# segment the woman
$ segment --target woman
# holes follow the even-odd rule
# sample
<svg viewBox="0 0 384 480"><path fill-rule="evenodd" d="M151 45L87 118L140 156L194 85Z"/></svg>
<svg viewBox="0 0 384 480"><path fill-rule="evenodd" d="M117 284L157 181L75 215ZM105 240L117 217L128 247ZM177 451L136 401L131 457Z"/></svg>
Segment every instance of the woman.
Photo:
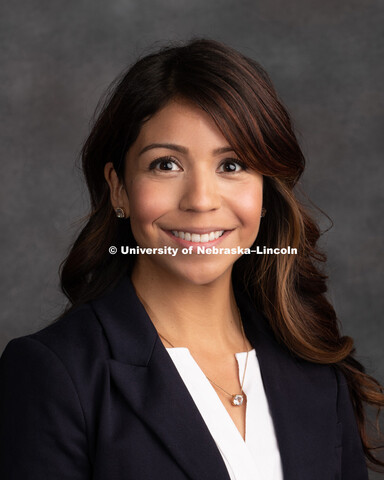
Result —
<svg viewBox="0 0 384 480"><path fill-rule="evenodd" d="M83 166L93 206L87 223L73 246L61 270L62 288L72 305L58 321L37 333L10 341L1 359L1 454L0 471L2 479L208 479L319 480L341 478L352 480L368 479L365 458L372 465L384 465L374 455L366 430L364 404L383 406L384 396L380 386L353 357L353 340L340 334L334 310L325 297L325 277L317 267L326 258L315 249L320 231L292 191L304 169L304 160L286 112L265 73L257 63L222 44L202 39L177 47L170 46L141 59L119 80L103 107L83 148ZM291 253L262 254L264 248L291 249Z"/></svg>

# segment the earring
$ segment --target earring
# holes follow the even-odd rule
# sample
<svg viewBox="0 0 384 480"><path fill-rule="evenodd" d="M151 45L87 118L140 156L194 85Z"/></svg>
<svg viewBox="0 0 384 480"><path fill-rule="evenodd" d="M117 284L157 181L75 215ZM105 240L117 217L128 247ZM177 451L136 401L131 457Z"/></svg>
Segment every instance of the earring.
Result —
<svg viewBox="0 0 384 480"><path fill-rule="evenodd" d="M264 207L263 207L261 211L261 218L265 216L267 211Z"/></svg>
<svg viewBox="0 0 384 480"><path fill-rule="evenodd" d="M118 207L115 209L116 217L119 218L125 218L125 212L123 208L122 207Z"/></svg>

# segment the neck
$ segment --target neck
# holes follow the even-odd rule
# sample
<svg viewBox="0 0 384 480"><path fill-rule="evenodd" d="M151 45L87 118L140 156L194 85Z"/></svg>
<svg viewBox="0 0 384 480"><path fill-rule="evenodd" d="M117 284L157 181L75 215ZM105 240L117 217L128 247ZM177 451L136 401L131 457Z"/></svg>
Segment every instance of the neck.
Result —
<svg viewBox="0 0 384 480"><path fill-rule="evenodd" d="M209 284L199 285L183 282L181 279L151 271L151 275L146 275L137 268L132 275L132 282L139 297L158 332L176 347L187 347L195 350L215 352L219 354L231 352L242 351L244 347L244 342L240 324L239 317L231 282L231 275L230 271ZM170 344L164 345L171 348ZM249 348L248 342L245 347Z"/></svg>

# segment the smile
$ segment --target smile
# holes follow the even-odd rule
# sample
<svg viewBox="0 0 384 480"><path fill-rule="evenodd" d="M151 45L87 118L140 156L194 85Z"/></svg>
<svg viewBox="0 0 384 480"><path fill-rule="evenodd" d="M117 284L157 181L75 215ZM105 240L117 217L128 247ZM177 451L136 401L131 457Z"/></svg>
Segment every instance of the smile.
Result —
<svg viewBox="0 0 384 480"><path fill-rule="evenodd" d="M180 238L183 240L190 241L196 243L205 243L216 240L224 234L224 230L213 231L208 233L200 234L190 232L178 231L172 230L172 233L175 237Z"/></svg>

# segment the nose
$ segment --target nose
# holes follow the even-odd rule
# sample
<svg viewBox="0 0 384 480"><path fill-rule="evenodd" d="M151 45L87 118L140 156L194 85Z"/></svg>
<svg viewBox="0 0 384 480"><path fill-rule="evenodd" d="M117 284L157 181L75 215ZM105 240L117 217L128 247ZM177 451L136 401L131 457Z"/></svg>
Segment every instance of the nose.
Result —
<svg viewBox="0 0 384 480"><path fill-rule="evenodd" d="M201 212L219 209L221 203L221 197L217 180L214 173L207 172L206 169L202 169L189 172L184 181L183 189L179 205L181 210Z"/></svg>

